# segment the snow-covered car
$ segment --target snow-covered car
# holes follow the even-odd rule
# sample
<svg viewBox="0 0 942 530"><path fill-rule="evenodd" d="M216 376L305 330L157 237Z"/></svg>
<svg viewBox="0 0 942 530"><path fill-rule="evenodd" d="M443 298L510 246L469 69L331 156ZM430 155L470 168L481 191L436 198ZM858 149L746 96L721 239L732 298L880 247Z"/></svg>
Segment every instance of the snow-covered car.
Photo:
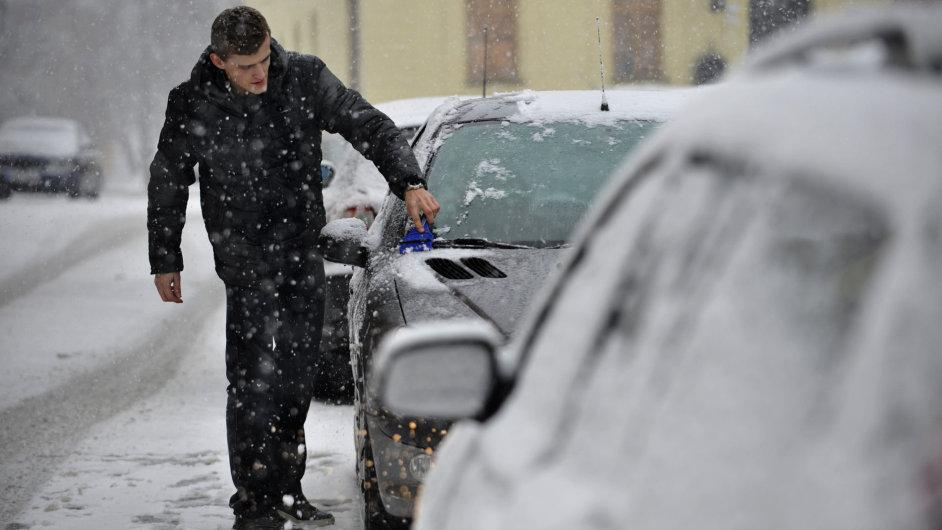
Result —
<svg viewBox="0 0 942 530"><path fill-rule="evenodd" d="M471 419L454 424L425 486L414 528L421 530L496 529L752 529L756 528L935 529L942 527L942 153L942 9L895 8L809 26L755 54L740 74L691 102L622 168L575 236L576 243L556 280L546 287L508 346L493 327L474 324L404 328L380 347L377 377L382 404L398 414Z"/></svg>
<svg viewBox="0 0 942 530"><path fill-rule="evenodd" d="M60 118L21 117L8 120L0 126L0 198L9 197L11 192L20 190L35 191L67 192L71 197L97 197L103 181L99 161L100 155L95 149L90 138L77 121Z"/></svg>
<svg viewBox="0 0 942 530"><path fill-rule="evenodd" d="M452 318L479 318L492 324L508 337L536 290L568 250L566 240L613 169L689 95L688 89L615 91L608 94L609 111L601 111L602 92L575 91L515 93L484 99L450 101L434 112L413 146L431 191L442 206L433 228L437 236L425 252L409 252L399 244L410 228L403 201L389 194L369 233L356 219L330 222L321 235L327 258L361 266L354 275L349 310L351 353L354 375L358 471L363 490L366 528L399 527L409 522L415 497L430 464L431 456L450 423L420 415L398 416L381 409L376 400L376 387L369 375L377 345L390 331L431 319Z"/></svg>
<svg viewBox="0 0 942 530"><path fill-rule="evenodd" d="M379 171L339 134L324 133L321 145L323 155L322 172L324 179L323 197L327 220L356 217L370 225L388 190L388 186ZM353 270L352 266L337 263L325 262L326 290L324 325L316 376L318 380L316 397L323 400L346 403L351 401L353 393L347 321L347 307L349 300L349 283ZM377 104L376 108L385 113L410 140L436 107L445 101L446 97L424 97L389 101Z"/></svg>

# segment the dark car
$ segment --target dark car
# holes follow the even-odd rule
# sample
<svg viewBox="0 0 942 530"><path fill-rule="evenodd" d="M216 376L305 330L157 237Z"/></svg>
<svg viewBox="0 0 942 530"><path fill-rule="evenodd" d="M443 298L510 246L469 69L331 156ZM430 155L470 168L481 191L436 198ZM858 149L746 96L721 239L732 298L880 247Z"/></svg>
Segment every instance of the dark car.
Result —
<svg viewBox="0 0 942 530"><path fill-rule="evenodd" d="M103 181L99 161L100 154L96 151L89 137L79 123L69 119L24 117L9 120L0 126L0 198L8 197L12 191L35 191L66 192L73 198L83 197L94 198L98 196Z"/></svg>
<svg viewBox="0 0 942 530"><path fill-rule="evenodd" d="M323 198L328 220L356 217L370 225L388 190L385 180L373 164L366 159L338 134L324 134L322 142L323 155L322 172L324 185ZM347 307L349 299L349 283L354 268L348 265L327 262L325 266L326 286L324 325L320 347L321 354L316 373L317 381L315 397L323 401L338 403L350 403L353 395L352 373L350 367L349 336L347 321ZM442 96L395 100L377 104L377 108L391 118L400 130L411 140L432 111L445 100Z"/></svg>
<svg viewBox="0 0 942 530"><path fill-rule="evenodd" d="M566 240L613 169L685 99L687 91L641 90L609 93L610 112L600 111L600 92L531 92L447 103L435 111L413 145L431 191L442 205L430 250L419 252L399 245L409 228L403 202L389 194L369 233L354 220L334 221L321 233L326 257L365 267L354 273L349 311L351 351L355 388L357 468L363 490L367 528L394 527L409 523L415 497L429 467L436 446L447 433L449 422L423 417L398 417L378 406L375 387L369 376L377 344L391 331L427 320L448 318L483 319L509 337L536 290L568 250Z"/></svg>
<svg viewBox="0 0 942 530"><path fill-rule="evenodd" d="M417 530L519 529L523 530L702 529L942 529L942 199L942 9L895 8L806 27L754 56L740 74L688 105L620 171L575 235L572 254L508 345L480 323L412 326L395 334L377 354L382 402L400 413L459 418L439 452L421 499Z"/></svg>

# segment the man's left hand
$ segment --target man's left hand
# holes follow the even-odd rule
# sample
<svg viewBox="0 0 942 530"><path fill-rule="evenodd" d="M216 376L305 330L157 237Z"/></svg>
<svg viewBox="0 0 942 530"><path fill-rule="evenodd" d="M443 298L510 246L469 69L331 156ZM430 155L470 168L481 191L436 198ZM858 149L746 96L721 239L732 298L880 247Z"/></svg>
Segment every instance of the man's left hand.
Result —
<svg viewBox="0 0 942 530"><path fill-rule="evenodd" d="M407 212L419 232L425 232L420 218L420 214L424 214L429 224L433 224L440 207L439 203L429 191L420 188L420 189L407 190L404 195Z"/></svg>

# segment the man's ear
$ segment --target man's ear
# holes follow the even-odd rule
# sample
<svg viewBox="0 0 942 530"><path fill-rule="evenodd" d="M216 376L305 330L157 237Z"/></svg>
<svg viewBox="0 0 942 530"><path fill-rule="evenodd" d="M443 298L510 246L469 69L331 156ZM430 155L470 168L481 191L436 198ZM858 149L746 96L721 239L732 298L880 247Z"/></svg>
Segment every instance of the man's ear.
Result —
<svg viewBox="0 0 942 530"><path fill-rule="evenodd" d="M224 69L225 61L219 57L216 53L212 52L210 54L210 58L212 62L216 67L220 69Z"/></svg>

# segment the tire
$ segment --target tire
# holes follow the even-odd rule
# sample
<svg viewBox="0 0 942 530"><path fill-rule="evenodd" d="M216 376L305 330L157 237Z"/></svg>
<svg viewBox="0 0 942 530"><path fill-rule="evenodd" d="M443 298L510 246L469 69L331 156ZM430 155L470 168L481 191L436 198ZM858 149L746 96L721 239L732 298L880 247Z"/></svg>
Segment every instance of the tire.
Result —
<svg viewBox="0 0 942 530"><path fill-rule="evenodd" d="M97 172L90 173L83 171L72 176L68 181L66 186L66 190L70 198L75 199L85 197L85 198L96 199L99 195L101 184L101 174Z"/></svg>
<svg viewBox="0 0 942 530"><path fill-rule="evenodd" d="M80 189L80 194L85 197L91 199L97 199L99 196L102 183L102 176L100 172L95 171L90 176L86 174L83 180L83 185Z"/></svg>
<svg viewBox="0 0 942 530"><path fill-rule="evenodd" d="M67 182L65 188L69 198L73 199L77 199L81 197L81 186L82 188L83 175L79 174L70 177Z"/></svg>
<svg viewBox="0 0 942 530"><path fill-rule="evenodd" d="M0 200L9 199L12 194L12 189L10 185L4 180L0 179Z"/></svg>

